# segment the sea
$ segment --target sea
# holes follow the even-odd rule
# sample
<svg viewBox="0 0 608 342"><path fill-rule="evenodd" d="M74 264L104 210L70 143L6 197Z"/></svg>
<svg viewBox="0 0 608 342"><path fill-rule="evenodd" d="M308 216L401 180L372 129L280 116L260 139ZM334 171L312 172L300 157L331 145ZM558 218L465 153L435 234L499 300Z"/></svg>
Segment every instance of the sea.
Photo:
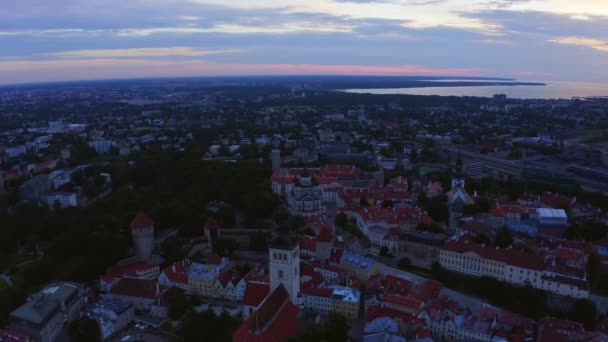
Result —
<svg viewBox="0 0 608 342"><path fill-rule="evenodd" d="M608 97L608 83L555 82L539 81L520 81L523 82L538 82L545 83L545 86L510 85L508 86L460 86L454 87L448 86L400 88L358 89L343 89L342 91L354 93L385 94L422 95L457 96L491 97L495 94L506 94L509 98L530 99L570 99L576 97ZM437 80L438 85L444 80Z"/></svg>

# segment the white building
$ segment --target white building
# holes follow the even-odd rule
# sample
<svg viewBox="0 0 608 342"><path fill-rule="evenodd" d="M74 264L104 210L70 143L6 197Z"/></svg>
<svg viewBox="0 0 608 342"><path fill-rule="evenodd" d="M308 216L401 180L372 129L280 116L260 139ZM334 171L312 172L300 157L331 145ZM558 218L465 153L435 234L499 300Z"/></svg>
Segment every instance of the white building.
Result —
<svg viewBox="0 0 608 342"><path fill-rule="evenodd" d="M76 193L64 192L55 192L47 195L47 203L50 208L55 208L59 204L60 208L72 207L76 207L78 204Z"/></svg>

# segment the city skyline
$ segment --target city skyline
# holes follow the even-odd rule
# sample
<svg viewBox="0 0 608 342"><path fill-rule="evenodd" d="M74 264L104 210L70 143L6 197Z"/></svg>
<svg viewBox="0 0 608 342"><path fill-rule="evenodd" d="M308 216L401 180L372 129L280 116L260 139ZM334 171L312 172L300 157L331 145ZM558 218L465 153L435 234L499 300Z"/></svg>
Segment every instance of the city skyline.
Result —
<svg viewBox="0 0 608 342"><path fill-rule="evenodd" d="M601 0L568 1L564 0L349 0L289 1L285 2L233 0L228 4L218 0L158 0L106 1L102 4L92 1L60 0L52 2L26 0L3 5L0 16L0 84L68 80L184 76L323 74L469 76L504 77L521 79L601 82L608 79L608 41L601 32L608 32L608 4Z"/></svg>

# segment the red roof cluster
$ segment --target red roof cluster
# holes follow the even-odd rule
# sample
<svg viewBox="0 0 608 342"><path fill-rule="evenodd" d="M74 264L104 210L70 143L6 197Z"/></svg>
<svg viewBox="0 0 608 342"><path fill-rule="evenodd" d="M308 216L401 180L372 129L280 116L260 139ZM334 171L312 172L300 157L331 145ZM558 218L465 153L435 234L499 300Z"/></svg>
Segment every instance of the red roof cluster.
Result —
<svg viewBox="0 0 608 342"><path fill-rule="evenodd" d="M269 283L265 282L247 282L247 283L243 299L243 305L256 307L267 297L270 292L270 287Z"/></svg>
<svg viewBox="0 0 608 342"><path fill-rule="evenodd" d="M394 304L402 306L416 310L420 310L424 304L423 301L420 300L411 296L395 295L388 294L383 297L383 302L386 303Z"/></svg>
<svg viewBox="0 0 608 342"><path fill-rule="evenodd" d="M133 229L142 229L149 228L154 226L154 221L147 215L142 211L139 211L135 217L132 221L130 227Z"/></svg>
<svg viewBox="0 0 608 342"><path fill-rule="evenodd" d="M295 335L298 330L298 317L300 309L290 301L289 295L281 283L277 288L272 291L246 321L244 321L236 332L233 337L233 342L282 342Z"/></svg>
<svg viewBox="0 0 608 342"><path fill-rule="evenodd" d="M384 283L385 293L389 294L404 295L408 294L411 290L412 286L411 282L403 278L392 275L387 275L384 279Z"/></svg>
<svg viewBox="0 0 608 342"><path fill-rule="evenodd" d="M190 264L189 260L185 260L179 261L165 268L163 272L169 281L173 283L177 283L186 284L188 283L188 268Z"/></svg>
<svg viewBox="0 0 608 342"><path fill-rule="evenodd" d="M352 165L325 165L320 171L318 176L323 177L346 178L353 179L358 179L360 175L360 170Z"/></svg>
<svg viewBox="0 0 608 342"><path fill-rule="evenodd" d="M141 272L145 272L153 268L158 268L158 266L156 265L149 264L143 261L136 261L130 263L119 265L108 272L103 276L103 280L108 283L113 281L115 279L121 278L127 276L137 276Z"/></svg>
<svg viewBox="0 0 608 342"><path fill-rule="evenodd" d="M145 279L139 278L125 277L120 279L116 285L111 289L110 293L113 295L118 295L132 297L136 297L150 299L156 299L160 292L160 286L156 280Z"/></svg>
<svg viewBox="0 0 608 342"><path fill-rule="evenodd" d="M378 305L372 305L367 308L366 317L366 321L369 322L382 317L388 317L401 320L405 323L409 323L414 322L418 319L411 314Z"/></svg>

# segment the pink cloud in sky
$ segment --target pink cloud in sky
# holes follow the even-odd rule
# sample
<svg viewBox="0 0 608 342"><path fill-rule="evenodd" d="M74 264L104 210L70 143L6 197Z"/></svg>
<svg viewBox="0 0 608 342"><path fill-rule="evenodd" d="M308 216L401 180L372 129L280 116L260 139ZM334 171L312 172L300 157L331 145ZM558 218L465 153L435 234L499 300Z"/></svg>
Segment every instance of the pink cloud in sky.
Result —
<svg viewBox="0 0 608 342"><path fill-rule="evenodd" d="M512 72L513 75L524 77L551 77L555 76L555 75L551 73L547 73L532 71L521 71L517 72Z"/></svg>
<svg viewBox="0 0 608 342"><path fill-rule="evenodd" d="M342 65L290 64L241 64L219 63L197 60L176 61L141 59L77 59L73 60L51 60L43 61L21 60L0 60L0 83L14 83L68 80L157 77L184 76L259 75L287 75L310 74L357 75L423 75L446 76L479 76L478 71L474 69L458 68L437 68L415 65L384 66Z"/></svg>

